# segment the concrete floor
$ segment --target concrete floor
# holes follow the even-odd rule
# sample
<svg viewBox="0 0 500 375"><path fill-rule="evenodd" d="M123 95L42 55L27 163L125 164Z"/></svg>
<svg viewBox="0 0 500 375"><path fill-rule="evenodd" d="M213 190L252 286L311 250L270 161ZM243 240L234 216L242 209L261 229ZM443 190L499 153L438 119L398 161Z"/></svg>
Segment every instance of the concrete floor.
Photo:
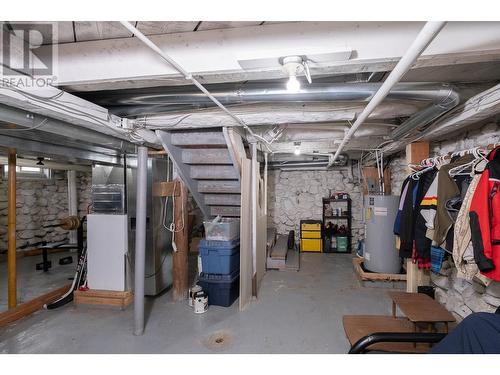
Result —
<svg viewBox="0 0 500 375"><path fill-rule="evenodd" d="M239 312L237 301L229 308L211 306L205 314L195 315L186 303L173 303L169 292L155 299L148 299L148 320L144 336L138 337L133 336L133 310L131 306L123 311L97 307L76 307L71 304L54 311L41 311L0 331L0 353L346 353L349 346L342 327L342 316L346 314L391 314L391 304L385 289L363 287L354 274L350 254L302 254L301 268L299 272L268 271L263 280L260 296L245 312Z"/></svg>
<svg viewBox="0 0 500 375"><path fill-rule="evenodd" d="M46 272L36 270L36 264L42 262L42 256L37 256L21 257L16 260L17 276L17 299L19 304L32 300L34 298L70 283L69 278L74 276L77 262L77 253L68 251L48 254L48 258L52 263L52 267ZM0 312L7 310L7 262L0 262ZM68 265L59 265L59 259L68 256L73 256L73 263Z"/></svg>

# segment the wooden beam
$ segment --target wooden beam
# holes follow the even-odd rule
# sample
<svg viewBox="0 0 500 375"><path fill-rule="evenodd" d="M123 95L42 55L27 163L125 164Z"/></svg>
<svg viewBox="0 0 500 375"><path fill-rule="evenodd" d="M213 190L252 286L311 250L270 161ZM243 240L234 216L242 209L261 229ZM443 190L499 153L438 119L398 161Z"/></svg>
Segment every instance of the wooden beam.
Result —
<svg viewBox="0 0 500 375"><path fill-rule="evenodd" d="M9 149L8 154L8 231L7 235L8 241L8 308L11 309L16 307L17 303L17 286L16 263L16 159L17 157L15 149Z"/></svg>
<svg viewBox="0 0 500 375"><path fill-rule="evenodd" d="M68 284L36 298L0 314L0 327L3 327L7 325L33 313L43 308L44 304L48 304L56 300L69 290L72 284Z"/></svg>
<svg viewBox="0 0 500 375"><path fill-rule="evenodd" d="M407 259L406 263L407 281L406 287L406 291L414 293L417 292L418 286L423 285L428 283L429 276L425 274L423 270L419 269L416 263L413 263L412 259ZM428 158L430 149L429 142L425 141L423 142L415 142L411 143L406 146L406 158L408 164L418 164L424 159ZM407 171L410 173L410 170Z"/></svg>
<svg viewBox="0 0 500 375"><path fill-rule="evenodd" d="M168 152L165 150L148 150L148 155L154 156L159 155L168 155Z"/></svg>
<svg viewBox="0 0 500 375"><path fill-rule="evenodd" d="M401 274L389 274L385 273L365 272L361 266L364 261L363 258L356 257L352 259L354 269L359 278L363 281L407 281L407 275Z"/></svg>
<svg viewBox="0 0 500 375"><path fill-rule="evenodd" d="M428 141L424 141L422 142L415 142L411 143L406 146L406 158L408 164L418 164L424 159L429 158L430 146Z"/></svg>
<svg viewBox="0 0 500 375"><path fill-rule="evenodd" d="M176 301L182 301L187 298L188 288L188 255L189 249L188 226L187 193L187 188L179 179L175 182L178 183L180 187L180 196L175 198L174 220L175 226L179 231L173 234L176 247L173 253L173 299Z"/></svg>
<svg viewBox="0 0 500 375"><path fill-rule="evenodd" d="M242 162L242 158L246 158L246 153L242 137L237 131L237 130L232 128L224 127L223 130L223 134L225 138L230 155L233 164L237 171L241 179Z"/></svg>
<svg viewBox="0 0 500 375"><path fill-rule="evenodd" d="M159 197L172 196L179 197L180 195L181 188L180 183L179 181L174 181L170 182L157 182L153 184L153 196L155 197Z"/></svg>

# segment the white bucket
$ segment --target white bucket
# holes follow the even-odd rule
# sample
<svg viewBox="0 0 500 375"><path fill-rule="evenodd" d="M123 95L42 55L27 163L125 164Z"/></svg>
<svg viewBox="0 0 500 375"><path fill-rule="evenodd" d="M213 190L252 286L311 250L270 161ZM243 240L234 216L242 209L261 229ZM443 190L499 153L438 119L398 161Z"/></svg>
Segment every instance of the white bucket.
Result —
<svg viewBox="0 0 500 375"><path fill-rule="evenodd" d="M188 299L188 303L190 307L193 307L194 303L194 296L196 292L202 291L202 289L199 285L195 285L189 289Z"/></svg>
<svg viewBox="0 0 500 375"><path fill-rule="evenodd" d="M208 297L206 293L202 291L199 291L194 294L193 301L194 312L197 314L201 314L207 311L208 309Z"/></svg>

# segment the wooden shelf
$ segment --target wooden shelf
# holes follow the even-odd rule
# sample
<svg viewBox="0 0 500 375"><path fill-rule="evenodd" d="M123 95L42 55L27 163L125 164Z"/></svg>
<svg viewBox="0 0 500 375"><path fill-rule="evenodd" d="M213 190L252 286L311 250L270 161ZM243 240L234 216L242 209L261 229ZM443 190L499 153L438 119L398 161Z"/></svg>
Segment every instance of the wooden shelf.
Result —
<svg viewBox="0 0 500 375"><path fill-rule="evenodd" d="M335 223L336 226L338 220L344 220L348 223L342 222L337 224L346 224L347 228L347 233L344 235L348 238L347 251L327 251L333 253L345 253L347 254L352 252L352 214L351 199L350 197L346 199L322 198L323 204L323 212L322 216L323 222L323 228L325 228L327 222ZM341 209L347 214L339 215L325 215L325 205L332 202L336 202L346 204ZM325 231L323 232L324 246L327 242ZM347 210L344 209L347 208Z"/></svg>
<svg viewBox="0 0 500 375"><path fill-rule="evenodd" d="M343 199L327 198L323 198L323 202L348 202L352 199L349 198L345 199Z"/></svg>

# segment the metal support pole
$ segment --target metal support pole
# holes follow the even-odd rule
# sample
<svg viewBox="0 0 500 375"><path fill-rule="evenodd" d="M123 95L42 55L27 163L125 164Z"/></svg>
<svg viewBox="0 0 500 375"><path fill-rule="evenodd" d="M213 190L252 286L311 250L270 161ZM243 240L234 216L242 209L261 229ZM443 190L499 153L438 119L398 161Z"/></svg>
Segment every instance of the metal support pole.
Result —
<svg viewBox="0 0 500 375"><path fill-rule="evenodd" d="M9 149L8 162L8 309L15 308L17 305L17 290L16 267L16 157L16 149Z"/></svg>
<svg viewBox="0 0 500 375"><path fill-rule="evenodd" d="M78 202L76 180L76 170L67 170L68 192L68 216L78 216ZM77 234L75 230L71 230L69 233L69 237L70 243L77 243Z"/></svg>
<svg viewBox="0 0 500 375"><path fill-rule="evenodd" d="M139 146L137 157L137 179L136 202L136 223L135 246L135 268L134 273L135 277L134 286L134 335L138 336L144 334L144 294L145 272L146 227L147 203L147 169L148 151L147 147Z"/></svg>
<svg viewBox="0 0 500 375"><path fill-rule="evenodd" d="M264 154L265 167L264 165L264 212L267 217L268 214L268 200L267 202L268 196L268 154L266 151Z"/></svg>
<svg viewBox="0 0 500 375"><path fill-rule="evenodd" d="M253 267L253 280L255 281L255 276L257 272L257 226L258 204L258 188L259 170L257 158L257 143L252 143L252 157L251 164L252 162L251 187L252 191L251 195L252 199L252 211L251 215L252 225L252 245ZM253 287L254 295L256 295L257 287L254 282Z"/></svg>

